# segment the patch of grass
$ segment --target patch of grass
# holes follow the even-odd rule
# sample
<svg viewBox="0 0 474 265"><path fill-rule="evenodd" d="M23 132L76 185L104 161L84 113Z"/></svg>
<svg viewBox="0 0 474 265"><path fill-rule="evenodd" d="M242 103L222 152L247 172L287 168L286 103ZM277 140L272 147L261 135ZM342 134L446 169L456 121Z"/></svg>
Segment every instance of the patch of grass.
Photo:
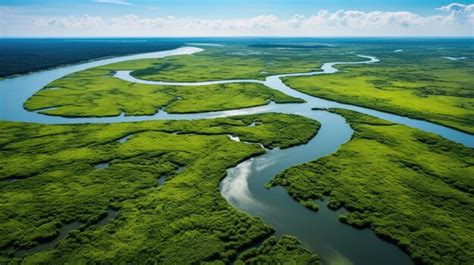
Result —
<svg viewBox="0 0 474 265"><path fill-rule="evenodd" d="M279 175L273 180L272 185L283 185L295 200L303 202L329 195L331 209L343 207L349 210L349 214L340 217L341 221L360 228L370 227L379 236L395 243L408 252L415 262L423 264L471 264L474 260L474 226L472 221L474 217L474 150L452 142L438 136L400 125L394 124L369 116L346 110L335 109L331 110L344 116L355 131L353 138L334 154L306 164L289 169Z"/></svg>
<svg viewBox="0 0 474 265"><path fill-rule="evenodd" d="M264 105L272 101L279 103L299 103L303 101L267 87L261 84L250 83L234 84L225 84L202 86L167 86L132 83L112 77L112 70L106 70L98 68L94 68L71 74L54 81L28 99L23 106L30 111L38 110L44 114L73 117L108 116L119 116L122 112L126 115L153 115L161 108L165 108L168 113L186 113L235 109Z"/></svg>
<svg viewBox="0 0 474 265"><path fill-rule="evenodd" d="M226 169L247 158L265 152L259 145L231 141L226 134L236 135L244 141L260 142L269 147L287 147L309 141L319 127L319 123L300 116L279 114L262 114L209 120L183 121L156 121L110 124L50 125L10 122L0 122L0 201L0 263L161 263L174 264L212 262L222 264L235 259L238 253L271 236L274 230L257 218L251 217L232 208L219 194L219 182L226 174ZM273 239L264 244L270 246L252 257L264 260L268 253L275 257L271 259L278 263L314 259L313 255L294 240L283 239L277 242ZM20 251L54 239L64 225L79 221L81 226L69 232L56 247L24 255ZM106 224L101 222L109 209L118 210L117 216ZM158 186L157 181L163 175L167 175L165 184ZM109 167L101 169L94 168L99 163L108 163ZM129 139L121 144L118 140L128 135ZM256 126L248 127L256 120Z"/></svg>
<svg viewBox="0 0 474 265"><path fill-rule="evenodd" d="M300 203L307 208L314 211L318 211L319 207L316 202L315 202L312 200L305 200L307 201L301 200Z"/></svg>
<svg viewBox="0 0 474 265"><path fill-rule="evenodd" d="M140 79L160 81L190 81L188 82L231 79L256 79L263 80L267 76L277 74L295 72L305 72L312 71L319 68L321 64L327 60L343 58L348 57L338 54L345 48L320 47L317 49L293 50L292 49L284 50L278 46L274 48L269 47L261 48L257 47L237 46L233 45L222 48L207 48L202 52L190 55L177 56L173 56L157 59L144 59L122 62L110 65L107 69L120 70L134 70L131 75ZM357 60L356 56L350 56L347 60Z"/></svg>
<svg viewBox="0 0 474 265"><path fill-rule="evenodd" d="M93 68L68 75L52 82L29 98L23 105L27 110L40 112L44 114L71 117L94 117L119 116L122 112L126 115L152 115L163 108L170 113L187 113L235 109L265 105L272 101L279 103L300 103L304 100L292 97L261 84L245 83L198 86L169 86L132 83L112 77L114 71L123 70L134 70L131 74L141 79L165 81L189 82L232 79L263 79L269 75L280 73L313 71L318 68L322 62L332 60L360 60L352 55L340 55L344 48L330 48L306 49L304 53L293 50L281 50L277 48L251 48L234 45L223 48L209 48L202 52L191 55L172 56L164 58L132 60Z"/></svg>
<svg viewBox="0 0 474 265"><path fill-rule="evenodd" d="M252 248L246 251L240 255L238 260L234 263L237 265L248 264L319 264L319 260L317 256L311 254L310 250L299 248L300 242L294 237L288 236L284 236L279 240L272 236L267 240L263 242L261 246Z"/></svg>
<svg viewBox="0 0 474 265"><path fill-rule="evenodd" d="M347 103L373 108L419 119L423 119L474 134L474 70L474 64L472 48L468 49L459 48L455 53L468 57L468 59L454 62L443 58L445 51L432 49L423 46L427 51L418 48L395 54L380 53L380 47L369 53L381 59L380 63L365 65L340 66L341 72L334 75L325 75L301 77L291 77L284 80L287 85L297 90L311 95Z"/></svg>
<svg viewBox="0 0 474 265"><path fill-rule="evenodd" d="M290 49L311 49L326 48L331 47L327 45L309 44L300 44L286 43L288 44L282 43L277 43L279 44L273 43L266 43L262 44L253 44L249 45L249 47L258 48L271 48Z"/></svg>

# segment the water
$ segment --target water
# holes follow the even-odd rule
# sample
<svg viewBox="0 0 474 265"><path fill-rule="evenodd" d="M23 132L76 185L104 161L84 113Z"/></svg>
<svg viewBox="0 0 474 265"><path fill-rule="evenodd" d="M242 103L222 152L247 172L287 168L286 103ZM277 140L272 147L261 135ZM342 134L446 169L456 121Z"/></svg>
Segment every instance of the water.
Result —
<svg viewBox="0 0 474 265"><path fill-rule="evenodd" d="M133 135L129 135L125 136L117 140L119 143L124 143L129 140L129 138Z"/></svg>
<svg viewBox="0 0 474 265"><path fill-rule="evenodd" d="M166 174L158 178L157 182L158 186L159 187L160 187L164 184L166 180L170 175L171 174ZM184 170L184 166L180 166L176 169L176 173L180 173Z"/></svg>
<svg viewBox="0 0 474 265"><path fill-rule="evenodd" d="M443 58L453 61L463 60L467 58L468 57L450 57L447 56L443 57Z"/></svg>
<svg viewBox="0 0 474 265"><path fill-rule="evenodd" d="M395 246L380 239L370 230L358 230L339 222L336 216L341 213L328 210L324 204L320 203L320 210L316 213L307 209L289 197L284 188L276 187L268 190L263 187L278 173L292 166L304 163L332 153L349 140L353 132L343 117L323 110L314 111L310 108L340 108L353 110L437 134L458 143L473 147L474 139L471 135L428 122L347 104L339 103L310 96L291 89L281 81L281 77L336 73L337 69L333 67L344 62L327 63L322 66L321 71L270 76L263 81L255 80L223 80L191 83L151 81L140 80L130 76L130 71L118 71L114 76L128 81L148 84L199 85L245 82L262 83L267 86L292 96L304 99L306 104L271 104L263 106L236 110L187 114L172 114L161 111L152 116L124 116L97 118L69 118L50 116L24 110L22 104L32 94L50 82L67 74L92 67L127 60L143 58L157 58L174 55L196 53L203 49L189 47L169 51L129 56L103 60L41 72L0 81L2 100L0 119L15 121L50 123L89 123L122 122L161 119L200 119L269 112L277 112L298 114L319 121L321 125L320 132L307 144L281 150L277 149L269 150L266 154L247 160L228 170L228 174L221 184L221 194L233 206L251 215L259 216L268 224L274 227L277 235L288 234L297 236L308 248L319 254L325 264L411 264L409 257ZM376 58L368 56L360 56L368 60L361 62L343 63L348 64L379 62ZM159 185L163 184L166 177L158 180ZM176 170L180 172L183 168Z"/></svg>
<svg viewBox="0 0 474 265"><path fill-rule="evenodd" d="M194 86L213 85L217 84L240 83L264 83L263 81L250 79L243 79L221 80L212 81L192 82L179 82L157 81L153 81L138 79L130 75L131 71L116 71L114 77L131 82L136 83L156 85L165 85L188 86Z"/></svg>
<svg viewBox="0 0 474 265"><path fill-rule="evenodd" d="M95 165L95 169L101 170L99 169L105 169L109 167L109 163L107 162L103 163L100 163Z"/></svg>
<svg viewBox="0 0 474 265"><path fill-rule="evenodd" d="M114 76L128 81L149 84L185 85L186 86L245 82L262 83L269 87L279 90L289 95L307 100L307 104L272 104L264 106L237 110L187 114L171 114L161 111L151 116L126 116L122 115L114 117L70 118L42 115L38 113L26 111L23 107L23 103L33 94L54 80L71 73L89 68L128 60L148 58L159 58L176 55L190 54L203 51L203 49L191 47L186 47L173 50L142 54L101 60L34 73L0 81L1 100L0 109L0 120L35 122L50 124L63 123L102 123L136 121L159 119L195 119L220 117L268 112L297 113L305 111L310 107L331 108L339 108L348 109L371 115L394 122L437 134L451 140L474 148L474 140L473 136L453 129L427 122L371 109L322 99L304 94L290 88L281 81L280 77L297 76L303 76L319 74L331 74L337 72L335 65L343 63L339 62L326 63L321 67L321 71L303 73L276 75L267 77L265 81L255 80L225 80L191 83L193 82L167 82L139 80L129 75L130 71L118 71ZM368 56L360 56L369 60L362 63L376 63L378 59ZM362 62L351 62L343 64L356 64Z"/></svg>
<svg viewBox="0 0 474 265"><path fill-rule="evenodd" d="M29 112L23 109L23 104L29 97L49 83L68 74L89 68L108 64L118 62L137 59L150 58L159 58L176 55L189 54L201 51L203 50L199 48L187 47L172 50L120 57L94 61L81 64L63 67L29 74L3 80L0 80L0 89L1 93L0 102L0 120L48 123L75 123L98 122L108 122L107 119L100 119L95 122L93 118L77 119L70 119L62 117L56 117L41 115L33 112ZM121 121L117 117L108 121Z"/></svg>
<svg viewBox="0 0 474 265"><path fill-rule="evenodd" d="M62 225L59 230L59 234L52 240L48 242L42 243L32 248L25 250L16 251L15 255L20 256L28 255L29 254L47 250L54 248L61 240L67 236L70 231L75 230L80 228L83 223L79 221L74 221L74 222ZM107 211L107 215L96 224L95 227L102 226L112 221L118 214L118 210L110 208Z"/></svg>
<svg viewBox="0 0 474 265"><path fill-rule="evenodd" d="M240 142L240 138L238 136L228 135L229 139L236 142Z"/></svg>
<svg viewBox="0 0 474 265"><path fill-rule="evenodd" d="M59 242L61 240L66 237L66 236L70 231L78 229L81 225L82 223L79 221L74 221L74 222L67 224L63 225L59 230L59 234L52 240L48 242L39 244L39 245L30 249L17 251L14 255L21 256L22 256L37 252L42 251L48 250L55 247Z"/></svg>
<svg viewBox="0 0 474 265"><path fill-rule="evenodd" d="M252 215L261 217L265 222L276 229L277 235L286 234L295 235L309 248L319 255L325 264L333 264L334 261L349 260L356 264L412 264L411 259L395 246L380 239L370 230L358 230L339 222L337 217L338 213L326 208L325 204L319 203L321 209L316 213L309 210L292 199L282 187L275 187L268 190L264 187L276 174L292 166L307 162L334 152L339 148L340 144L349 141L353 131L341 116L323 111L309 111L300 114L318 120L321 124L320 132L307 144L281 150L277 149L271 150L261 156L245 161L237 166L228 170L228 176L221 182L221 193L233 206Z"/></svg>
<svg viewBox="0 0 474 265"><path fill-rule="evenodd" d="M109 223L113 220L114 220L118 213L118 210L110 208L107 211L107 215L96 224L96 226L101 226L105 225Z"/></svg>
<svg viewBox="0 0 474 265"><path fill-rule="evenodd" d="M165 182L167 176L165 175L166 176L161 176L157 181L157 183L159 187L162 186Z"/></svg>
<svg viewBox="0 0 474 265"><path fill-rule="evenodd" d="M286 74L276 75L267 77L264 81L247 79L235 80L220 80L200 82L178 82L152 81L136 79L130 75L130 71L116 71L115 77L131 82L147 84L185 86L207 85L231 83L261 83L269 87L280 91L288 95L303 99L307 102L303 104L272 104L264 106L236 110L226 111L190 114L169 114L164 112L160 112L151 117L161 119L193 119L223 117L236 115L262 113L265 112L275 112L301 114L314 107L321 108L338 108L347 109L374 116L396 123L402 124L425 131L436 134L455 142L461 143L469 147L474 147L474 138L472 135L443 126L424 121L363 107L333 101L311 96L292 89L284 84L280 78L288 77L305 76L336 73L338 71L334 66L340 64L347 64L376 63L380 61L374 57L358 55L369 60L362 62L336 62L326 63L321 67L321 71L302 73ZM150 120L150 116L146 117Z"/></svg>

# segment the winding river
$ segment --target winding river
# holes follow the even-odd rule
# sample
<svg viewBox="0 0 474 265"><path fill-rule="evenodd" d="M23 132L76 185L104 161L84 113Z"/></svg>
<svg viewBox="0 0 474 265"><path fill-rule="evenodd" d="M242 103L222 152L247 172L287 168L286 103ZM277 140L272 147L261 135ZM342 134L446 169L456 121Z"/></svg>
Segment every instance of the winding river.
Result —
<svg viewBox="0 0 474 265"><path fill-rule="evenodd" d="M322 125L317 135L306 144L282 150L278 149L267 150L266 154L247 160L228 170L228 175L220 184L222 196L234 207L253 216L259 216L268 224L275 228L277 235L287 234L296 236L307 247L320 256L324 264L413 264L410 258L396 246L380 239L369 229L359 230L339 222L337 216L345 210L334 212L324 206L325 202L317 202L322 206L318 212L310 211L292 199L282 187L275 187L269 190L264 187L276 174L292 166L304 163L332 153L349 140L353 132L343 117L326 111L311 111L312 107L325 108L341 108L353 110L436 134L469 147L474 147L474 136L436 124L348 104L344 104L307 95L290 88L281 81L281 77L337 73L336 64L377 63L378 59L368 56L359 56L366 61L356 62L333 62L324 64L320 71L304 73L286 74L269 76L264 81L256 80L226 80L203 82L164 82L140 80L131 76L129 71L117 71L114 76L127 81L147 84L190 85L203 85L242 82L260 83L289 95L304 99L307 103L295 104L276 104L272 102L264 106L236 110L187 114L171 114L161 111L152 116L124 116L97 118L70 118L43 115L35 112L28 112L23 107L23 103L34 93L49 83L67 74L93 67L129 60L147 58L159 58L167 56L189 54L203 51L199 48L186 47L173 50L100 60L29 74L0 81L1 100L0 109L0 120L44 123L48 124L67 123L101 123L138 121L158 119L200 119L269 112L274 112L298 114L319 121Z"/></svg>

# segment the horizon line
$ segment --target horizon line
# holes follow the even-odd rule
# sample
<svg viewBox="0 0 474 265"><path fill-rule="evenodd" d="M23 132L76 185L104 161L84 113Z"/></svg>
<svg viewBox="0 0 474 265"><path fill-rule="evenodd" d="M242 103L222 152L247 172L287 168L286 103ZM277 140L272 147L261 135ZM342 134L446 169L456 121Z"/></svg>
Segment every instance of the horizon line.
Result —
<svg viewBox="0 0 474 265"><path fill-rule="evenodd" d="M408 35L406 36L385 35L375 36L348 36L344 35L338 36L295 36L273 35L275 36L264 35L260 36L256 35L246 36L248 35L222 36L205 36L207 35L199 36L118 36L120 35L114 36L53 36L4 36L0 35L0 39L7 39L36 38L66 39L69 38L107 38L111 39L116 38L162 38L166 39L187 38L423 38L427 39L438 38L465 38L474 39L474 35L444 35L436 36L438 35L415 36Z"/></svg>

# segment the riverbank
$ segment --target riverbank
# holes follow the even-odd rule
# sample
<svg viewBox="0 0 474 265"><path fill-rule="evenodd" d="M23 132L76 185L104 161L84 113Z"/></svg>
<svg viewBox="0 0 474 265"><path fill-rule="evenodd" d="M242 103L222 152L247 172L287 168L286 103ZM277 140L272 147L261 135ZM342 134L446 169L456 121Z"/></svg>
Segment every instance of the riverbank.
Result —
<svg viewBox="0 0 474 265"><path fill-rule="evenodd" d="M93 262L143 262L148 261L186 263L192 260L202 260L228 262L236 256L238 250L271 236L274 230L259 219L251 217L228 206L215 187L224 176L226 168L264 152L260 144L248 144L230 140L227 135L235 135L244 141L261 143L269 148L293 146L309 141L318 129L317 122L296 115L276 114L261 114L248 116L192 121L152 121L135 123L58 125L0 122L1 132L0 152L1 176L0 186L2 203L0 217L0 233L5 236L0 239L0 261L5 262ZM295 241L282 240L276 244L273 240L269 246L274 246L272 261L279 263L306 260L318 261L315 256ZM53 246L36 248L37 251L23 251L56 239L60 234L62 239ZM106 224L103 220L109 208L118 209L118 215ZM157 181L163 175L168 176L160 186ZM246 257L265 257L264 253ZM67 224L79 224L69 230ZM120 140L131 135L125 142ZM105 163L107 167L96 167ZM290 255L294 250L298 255ZM250 126L255 121L259 124Z"/></svg>
<svg viewBox="0 0 474 265"><path fill-rule="evenodd" d="M277 122L264 130L287 130L284 135L286 147L295 146L291 148L267 150L267 154L263 155L262 151L238 159L226 167L228 175L221 183L221 194L233 206L252 216L260 216L266 224L276 228L267 230L254 241L249 241L238 247L217 243L211 246L228 248L229 254L214 254L226 260L232 260L236 254L235 250L242 251L274 233L278 236L285 234L295 235L307 247L321 255L323 262L338 260L360 260L365 260L364 264L375 264L386 263L388 257L397 264L411 264L410 259L395 246L379 239L370 230L360 231L338 222L337 218L327 219L335 216L327 212L322 216L306 208L289 198L285 190L276 188L267 191L264 187L276 174L290 167L333 153L351 138L352 130L345 122L344 118L339 115L325 111L311 111L313 107L327 108L336 106L372 114L389 120L436 133L451 140L462 143L468 146L474 144L469 135L440 126L395 115L312 97L296 91L285 85L280 79L286 76L328 74L338 72L334 65L343 63L324 63L321 71L267 76L263 84L290 97L303 99L306 103L294 104L270 104L265 106L225 111L185 114L171 114L161 111L152 116L119 116L107 118L72 118L54 117L25 111L17 104L7 108L7 118L15 120L31 120L44 123L101 123L116 122L106 126L132 126L138 123L123 123L126 122L153 119L180 119L184 129L189 131L182 136L190 137L194 135L192 123L197 121L185 121L183 120L210 119L205 122L211 122L213 118L224 116L233 121L215 125L210 131L203 132L206 136L215 131L226 132L223 136L229 141L236 143L228 138L228 134L239 137L242 141L258 142L267 147L277 146L268 135L255 134L253 139L243 137L239 135L259 128L267 122L260 120L256 122L254 116L243 122L237 122L244 118L237 117L235 121L233 116L244 113L251 114L267 112L295 113L321 122L321 127L318 134L300 138L296 137L304 127L291 128ZM81 65L58 72L52 71L47 75L38 73L40 82L34 83L31 88L24 83L32 80L17 78L16 83L8 82L0 84L14 84L13 88L26 87L26 92L21 91L20 96L9 98L14 102L30 96L38 89L52 81L54 77L78 70L110 63L110 60L96 62L92 65ZM336 237L321 238L317 236L323 234L313 222L322 217L327 220L320 225L329 224L335 228L332 232ZM136 148L140 149L147 145L160 144L161 134L149 141L138 143L123 151L131 152ZM346 240L334 240L338 235L349 238L364 238L360 248L354 248L353 244L345 245ZM201 51L198 49L188 48L162 53L158 56L174 55ZM195 234L181 236L185 239L195 236L199 237L202 229L200 225L204 219L197 218L189 221L200 228ZM178 140L173 143L169 140L166 150L174 150L178 141L183 146L192 143L191 138L185 138L191 142ZM94 165L106 163L108 167L99 170L102 172L115 170L113 161L101 160ZM269 201L278 206L278 210L267 212L261 205L268 205ZM232 187L246 187L241 185L232 185L232 180L246 181L247 190L236 189ZM222 165L203 165L202 177L207 176L204 172L212 170L213 166L221 167ZM143 214L148 218L148 212L143 212L139 209L131 208L133 212L141 214L130 216L139 218ZM377 63L377 58L365 56L366 61L348 63ZM167 177L160 185L163 189L174 180ZM224 241L231 239L234 234L241 234L237 229L230 234L226 234ZM270 253L257 248L248 251L264 255ZM186 183L187 177L178 181L180 186L192 188ZM237 125L239 133L226 131L225 129ZM208 183L201 192L205 192L216 187ZM222 158L217 154L205 153L217 161ZM294 216L299 216L295 222L281 222L289 217L295 219ZM153 207L157 208L158 197L152 197ZM190 167L186 166L184 172L192 174ZM174 131L162 131L161 133L173 135ZM133 137L123 144L131 144L135 138ZM120 135L119 139L131 134L128 132ZM173 171L165 173L166 176L177 171L173 166ZM373 258L374 251L380 254L377 258ZM165 196L175 196L179 193L167 194ZM242 258L251 258L251 255L243 255ZM172 211L167 208L167 214L172 215ZM331 249L323 246L333 244ZM125 59L116 57L116 62ZM8 97L18 95L6 93ZM234 182L234 184L245 184L245 182ZM219 181L226 175L220 174ZM354 257L350 252L360 254ZM144 205L138 201L133 202L139 205ZM177 163L178 169L184 165ZM271 243L278 249L280 245ZM153 164L161 162L153 160ZM87 126L80 124L73 126ZM188 258L193 259L191 253ZM172 120L165 123L174 123ZM140 161L134 160L132 164ZM32 92L26 97L27 92ZM12 87L8 87L13 93ZM18 110L19 114L12 110Z"/></svg>
<svg viewBox="0 0 474 265"><path fill-rule="evenodd" d="M9 38L2 38L0 41L0 48L3 52L0 56L0 77L5 79L12 78L37 72L78 64L120 56L175 49L183 45L183 42L167 39L148 39L141 42L137 39L99 39L93 40L81 38L54 39L22 38L15 39Z"/></svg>
<svg viewBox="0 0 474 265"><path fill-rule="evenodd" d="M291 168L280 174L271 182L273 186L280 185L285 187L290 195L297 201L317 200L329 195L330 201L319 207L328 207L335 210L343 208L350 212L339 216L339 220L360 229L370 228L380 237L396 244L406 251L416 263L425 264L441 263L446 264L465 263L474 260L472 242L474 227L469 220L474 214L472 207L474 203L470 195L474 192L471 177L474 173L470 160L474 155L474 150L451 142L434 135L348 110L333 109L330 111L344 116L355 131L354 136L335 153L324 158Z"/></svg>

